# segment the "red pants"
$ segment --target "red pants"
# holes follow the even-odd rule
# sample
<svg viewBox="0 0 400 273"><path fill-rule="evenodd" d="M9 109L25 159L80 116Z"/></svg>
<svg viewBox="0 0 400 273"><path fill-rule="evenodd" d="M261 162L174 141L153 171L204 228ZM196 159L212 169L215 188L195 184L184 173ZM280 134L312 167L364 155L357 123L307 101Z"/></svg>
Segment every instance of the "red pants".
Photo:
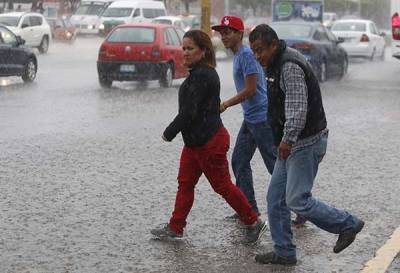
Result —
<svg viewBox="0 0 400 273"><path fill-rule="evenodd" d="M254 223L257 219L257 214L253 212L249 203L244 194L232 183L229 171L229 167L227 157L227 152L229 148L229 132L222 126L213 137L204 145L200 147L192 148L184 147L181 155L179 172L178 177L178 189L176 197L175 208L169 223L170 228L176 232L182 233L185 226L187 217L192 207L194 199L194 189L202 173L204 173L215 192L221 195L238 214L243 222L249 225Z"/></svg>

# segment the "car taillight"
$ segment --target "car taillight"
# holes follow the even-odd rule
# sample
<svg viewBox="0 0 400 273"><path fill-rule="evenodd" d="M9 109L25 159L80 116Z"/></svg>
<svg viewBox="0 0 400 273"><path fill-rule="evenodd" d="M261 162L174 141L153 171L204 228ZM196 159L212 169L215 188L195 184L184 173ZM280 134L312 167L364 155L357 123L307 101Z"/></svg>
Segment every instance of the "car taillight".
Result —
<svg viewBox="0 0 400 273"><path fill-rule="evenodd" d="M309 50L313 48L314 46L312 44L308 43L297 43L299 44L295 44L292 46L296 49L303 50Z"/></svg>
<svg viewBox="0 0 400 273"><path fill-rule="evenodd" d="M107 49L105 45L101 45L99 52L99 59L105 58L107 54Z"/></svg>
<svg viewBox="0 0 400 273"><path fill-rule="evenodd" d="M155 57L160 57L161 53L160 51L160 47L157 45L153 47L151 53L152 56Z"/></svg>
<svg viewBox="0 0 400 273"><path fill-rule="evenodd" d="M106 45L102 45L100 48L99 53L99 58L109 58L116 57L115 51L111 48Z"/></svg>
<svg viewBox="0 0 400 273"><path fill-rule="evenodd" d="M369 42L370 40L367 34L363 34L361 37L360 42Z"/></svg>
<svg viewBox="0 0 400 273"><path fill-rule="evenodd" d="M392 35L394 40L400 40L400 27L393 27L392 30Z"/></svg>

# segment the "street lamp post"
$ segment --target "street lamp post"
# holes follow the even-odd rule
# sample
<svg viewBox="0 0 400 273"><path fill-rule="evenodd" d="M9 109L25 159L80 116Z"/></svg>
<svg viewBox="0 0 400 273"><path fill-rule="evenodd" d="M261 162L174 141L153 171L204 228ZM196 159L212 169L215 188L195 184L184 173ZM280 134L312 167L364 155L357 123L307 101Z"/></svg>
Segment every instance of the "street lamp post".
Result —
<svg viewBox="0 0 400 273"><path fill-rule="evenodd" d="M210 0L202 0L202 14L201 19L202 17L201 24L201 29L205 32L210 36L211 34L210 19L211 7Z"/></svg>

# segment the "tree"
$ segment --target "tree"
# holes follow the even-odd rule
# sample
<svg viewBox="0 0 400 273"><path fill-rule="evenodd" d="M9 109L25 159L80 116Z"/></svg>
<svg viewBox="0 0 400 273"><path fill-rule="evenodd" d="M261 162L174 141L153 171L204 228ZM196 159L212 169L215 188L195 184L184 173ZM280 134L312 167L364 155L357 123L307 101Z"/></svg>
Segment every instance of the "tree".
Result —
<svg viewBox="0 0 400 273"><path fill-rule="evenodd" d="M248 9L252 9L255 13L257 10L261 10L269 14L271 13L271 4L272 0L231 0L231 3L234 4L238 4L242 6L243 8Z"/></svg>
<svg viewBox="0 0 400 273"><path fill-rule="evenodd" d="M185 7L185 13L188 14L190 13L189 5L192 1L193 2L197 0L181 0L183 3Z"/></svg>
<svg viewBox="0 0 400 273"><path fill-rule="evenodd" d="M81 1L82 0L61 0L63 1L59 1L62 3L64 11L68 13L74 13L76 10L78 6Z"/></svg>

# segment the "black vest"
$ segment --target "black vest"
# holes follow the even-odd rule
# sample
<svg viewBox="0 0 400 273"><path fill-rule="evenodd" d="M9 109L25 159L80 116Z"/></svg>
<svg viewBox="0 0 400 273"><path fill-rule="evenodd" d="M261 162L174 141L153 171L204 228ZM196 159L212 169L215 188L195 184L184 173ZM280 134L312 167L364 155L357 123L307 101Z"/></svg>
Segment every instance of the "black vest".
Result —
<svg viewBox="0 0 400 273"><path fill-rule="evenodd" d="M284 126L286 120L285 115L285 94L280 87L280 78L283 65L287 62L291 62L297 64L304 71L306 84L308 91L308 104L306 122L305 126L297 139L300 140L316 134L326 128L327 124L319 85L317 78L314 73L311 66L301 53L291 48L287 47L285 42L281 39L279 47L271 64L267 68L266 72L268 87L268 98L269 102L268 113L268 117L272 128L275 145L279 145L282 139Z"/></svg>

